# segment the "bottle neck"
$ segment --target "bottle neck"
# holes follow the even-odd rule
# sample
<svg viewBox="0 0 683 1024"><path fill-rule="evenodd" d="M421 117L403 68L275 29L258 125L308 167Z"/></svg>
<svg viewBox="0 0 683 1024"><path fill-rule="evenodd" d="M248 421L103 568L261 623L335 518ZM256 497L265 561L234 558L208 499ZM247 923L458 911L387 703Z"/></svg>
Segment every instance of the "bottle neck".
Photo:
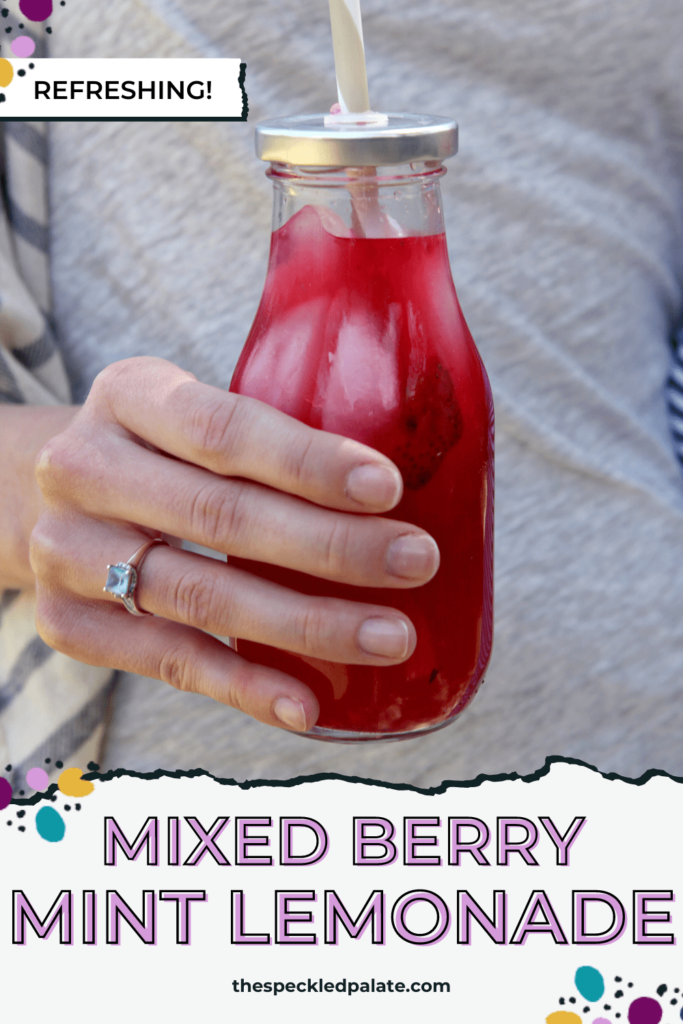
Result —
<svg viewBox="0 0 683 1024"><path fill-rule="evenodd" d="M273 232L285 225L289 219L306 207L316 207L326 231L340 237L382 238L438 235L444 232L441 195L439 182L446 170L438 160L396 167L305 168L274 162L266 172L274 185Z"/></svg>

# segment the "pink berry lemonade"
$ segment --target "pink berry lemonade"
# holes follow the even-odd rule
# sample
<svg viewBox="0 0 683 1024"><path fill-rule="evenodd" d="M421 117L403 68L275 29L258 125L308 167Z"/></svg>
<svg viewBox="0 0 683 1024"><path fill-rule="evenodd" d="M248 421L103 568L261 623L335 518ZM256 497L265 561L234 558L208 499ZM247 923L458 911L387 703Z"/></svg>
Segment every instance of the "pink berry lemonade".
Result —
<svg viewBox="0 0 683 1024"><path fill-rule="evenodd" d="M258 312L233 378L230 390L259 399L314 427L354 438L386 454L399 467L404 479L404 498L388 516L420 526L435 538L441 553L440 570L428 584L411 590L369 589L331 583L294 571L242 560L237 564L260 576L307 594L332 596L396 607L411 619L417 631L417 649L407 662L394 667L343 665L306 658L252 642L238 641L239 654L302 679L315 692L320 703L319 729L343 733L398 736L440 727L464 709L480 685L490 657L493 621L493 405L486 372L461 312L451 274L444 234L381 238L354 237L349 230L332 234L329 211L307 205L273 233L268 275Z"/></svg>

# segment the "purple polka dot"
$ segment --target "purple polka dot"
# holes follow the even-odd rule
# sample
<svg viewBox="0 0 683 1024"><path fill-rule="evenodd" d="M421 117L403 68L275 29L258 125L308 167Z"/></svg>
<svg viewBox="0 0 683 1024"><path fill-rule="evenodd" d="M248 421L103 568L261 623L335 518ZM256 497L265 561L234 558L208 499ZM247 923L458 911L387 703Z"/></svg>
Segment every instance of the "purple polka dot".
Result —
<svg viewBox="0 0 683 1024"><path fill-rule="evenodd" d="M23 35L16 38L12 41L11 46L12 53L18 57L28 57L32 56L35 50L35 42L28 36Z"/></svg>
<svg viewBox="0 0 683 1024"><path fill-rule="evenodd" d="M0 778L0 809L6 808L10 803L12 796L12 789L10 784L5 778Z"/></svg>
<svg viewBox="0 0 683 1024"><path fill-rule="evenodd" d="M33 767L26 773L26 781L31 788L37 791L43 791L49 786L49 776L41 767Z"/></svg>
<svg viewBox="0 0 683 1024"><path fill-rule="evenodd" d="M630 1004L628 1012L628 1018L629 1024L659 1024L662 1018L663 1012L659 1002L649 997L639 997Z"/></svg>
<svg viewBox="0 0 683 1024"><path fill-rule="evenodd" d="M52 0L20 0L19 4L19 8L22 14L29 20L36 22L41 22L46 20L52 14L53 8L53 4Z"/></svg>

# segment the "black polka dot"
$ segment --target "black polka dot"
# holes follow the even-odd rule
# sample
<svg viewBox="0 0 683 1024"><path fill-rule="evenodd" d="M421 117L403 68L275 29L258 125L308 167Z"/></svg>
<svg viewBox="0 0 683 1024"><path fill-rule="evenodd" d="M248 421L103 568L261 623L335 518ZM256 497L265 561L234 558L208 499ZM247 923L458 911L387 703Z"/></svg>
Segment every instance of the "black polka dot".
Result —
<svg viewBox="0 0 683 1024"><path fill-rule="evenodd" d="M99 771L100 765L92 761L90 762L89 762L87 766L88 770L94 772Z"/></svg>
<svg viewBox="0 0 683 1024"><path fill-rule="evenodd" d="M5 102L6 98L5 95L0 93L0 103L1 103Z"/></svg>
<svg viewBox="0 0 683 1024"><path fill-rule="evenodd" d="M19 831L24 832L25 830L25 826L21 825L18 828Z"/></svg>
<svg viewBox="0 0 683 1024"><path fill-rule="evenodd" d="M18 75L21 77L25 76L26 72L23 68L18 71Z"/></svg>
<svg viewBox="0 0 683 1024"><path fill-rule="evenodd" d="M50 764L51 762L51 758L45 758L45 762L46 764Z"/></svg>
<svg viewBox="0 0 683 1024"><path fill-rule="evenodd" d="M33 63L29 63L29 69L34 69L35 65Z"/></svg>
<svg viewBox="0 0 683 1024"><path fill-rule="evenodd" d="M12 820L7 819L9 820L7 820L7 825L11 826L12 824Z"/></svg>
<svg viewBox="0 0 683 1024"><path fill-rule="evenodd" d="M63 763L61 760L57 760L55 763L55 765L56 767L61 769L63 767Z"/></svg>
<svg viewBox="0 0 683 1024"><path fill-rule="evenodd" d="M5 18L8 16L9 12L10 11L6 8L3 8L1 12L3 18Z"/></svg>
<svg viewBox="0 0 683 1024"><path fill-rule="evenodd" d="M20 790L19 793L20 796L24 796L25 795L23 790Z"/></svg>
<svg viewBox="0 0 683 1024"><path fill-rule="evenodd" d="M9 772L12 770L12 766L10 763L8 766L7 764L5 769L8 773Z"/></svg>
<svg viewBox="0 0 683 1024"><path fill-rule="evenodd" d="M21 810L17 812L17 816L18 818L22 818L25 816L26 812L24 809Z"/></svg>
<svg viewBox="0 0 683 1024"><path fill-rule="evenodd" d="M81 807L80 803L76 803L75 805L75 809L76 811L80 811Z"/></svg>
<svg viewBox="0 0 683 1024"><path fill-rule="evenodd" d="M70 805L66 804L64 806L64 810L66 811L70 811L71 807Z"/></svg>
<svg viewBox="0 0 683 1024"><path fill-rule="evenodd" d="M51 34L52 32L52 31L51 27L46 27L45 31L47 32L45 33Z"/></svg>

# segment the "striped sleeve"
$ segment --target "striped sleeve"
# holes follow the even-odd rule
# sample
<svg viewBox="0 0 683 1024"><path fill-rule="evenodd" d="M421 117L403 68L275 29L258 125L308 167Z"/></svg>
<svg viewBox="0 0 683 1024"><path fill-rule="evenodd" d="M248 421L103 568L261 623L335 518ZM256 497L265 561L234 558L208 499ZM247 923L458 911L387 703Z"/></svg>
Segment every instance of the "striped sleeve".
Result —
<svg viewBox="0 0 683 1024"><path fill-rule="evenodd" d="M3 136L3 203L0 209L0 402L8 404L61 404L70 401L68 381L55 343L50 314L49 229L47 193L48 137L44 123L5 122ZM87 768L87 763L98 760L114 679L112 670L82 665L50 649L35 631L35 602L31 594L5 590L0 600L0 762L17 793L26 787L25 772L34 765L55 770L56 762Z"/></svg>
<svg viewBox="0 0 683 1024"><path fill-rule="evenodd" d="M0 204L0 404L61 405L71 400L67 376L55 340L51 311L48 187L49 134L43 122L0 122L2 197ZM25 772L34 765L58 772L56 762L86 768L89 762L98 760L116 673L109 669L84 665L50 649L38 635L35 626L35 602L32 594L9 590L0 593L0 770L11 782L14 792L28 791Z"/></svg>
<svg viewBox="0 0 683 1024"><path fill-rule="evenodd" d="M672 364L666 387L666 393L670 427L676 455L683 469L683 325L674 338Z"/></svg>
<svg viewBox="0 0 683 1024"><path fill-rule="evenodd" d="M47 140L46 125L41 123L5 122L3 135L4 193L5 201L0 224L0 401L45 404L65 403L70 400L68 381L55 343L50 313L51 307L49 264L49 233L47 179Z"/></svg>

